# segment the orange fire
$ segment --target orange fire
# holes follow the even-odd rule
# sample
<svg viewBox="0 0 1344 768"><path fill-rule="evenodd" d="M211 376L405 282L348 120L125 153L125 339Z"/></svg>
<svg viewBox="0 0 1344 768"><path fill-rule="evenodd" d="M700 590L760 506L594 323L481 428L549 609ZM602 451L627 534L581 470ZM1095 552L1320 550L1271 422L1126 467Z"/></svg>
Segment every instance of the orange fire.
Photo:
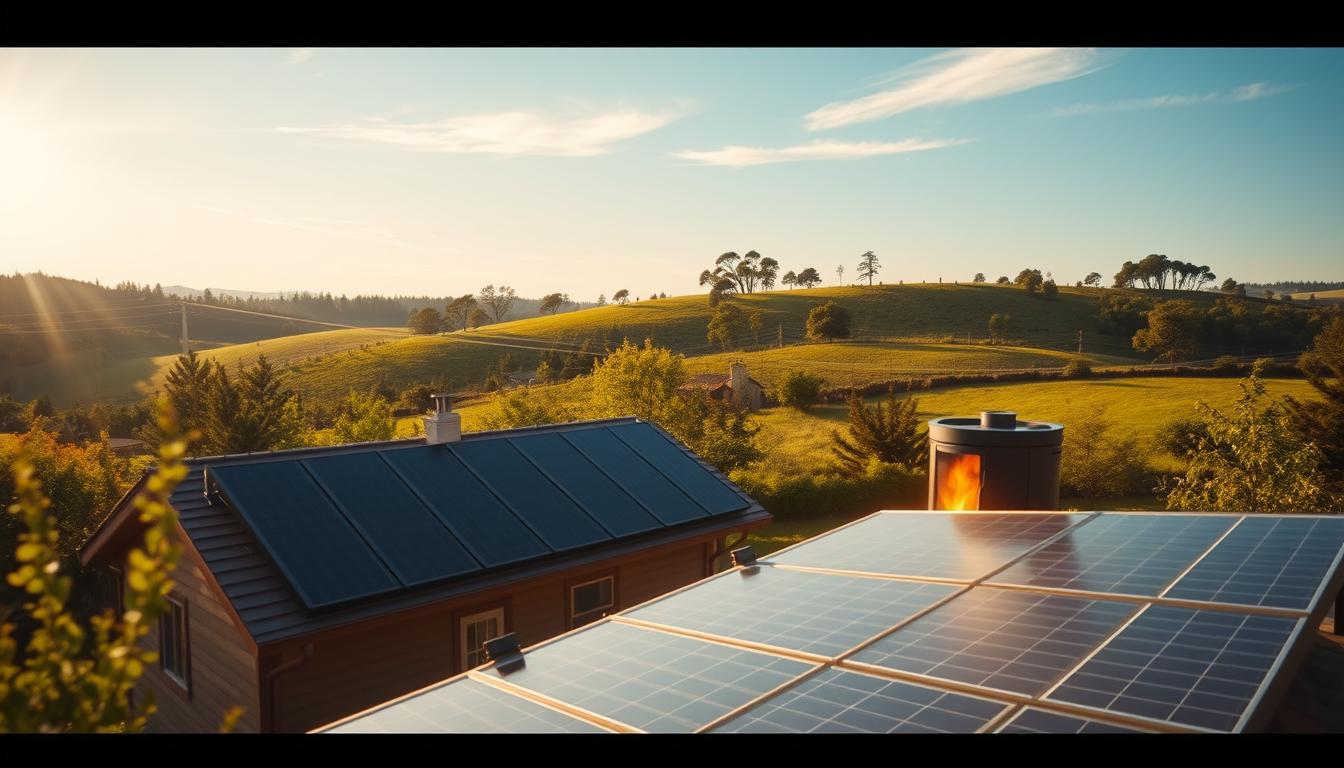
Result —
<svg viewBox="0 0 1344 768"><path fill-rule="evenodd" d="M937 492L937 508L943 510L978 510L980 483L980 456L976 454L942 454L939 461L940 467ZM941 461L942 457L946 457L946 462Z"/></svg>

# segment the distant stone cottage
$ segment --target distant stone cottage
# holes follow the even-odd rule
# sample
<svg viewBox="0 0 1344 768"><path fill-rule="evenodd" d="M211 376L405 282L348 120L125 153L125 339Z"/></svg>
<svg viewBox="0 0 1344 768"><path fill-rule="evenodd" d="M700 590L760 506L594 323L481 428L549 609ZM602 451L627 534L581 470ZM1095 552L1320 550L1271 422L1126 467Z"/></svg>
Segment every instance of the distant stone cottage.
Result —
<svg viewBox="0 0 1344 768"><path fill-rule="evenodd" d="M737 361L730 364L728 374L707 373L694 376L681 388L688 390L699 389L707 391L711 399L720 400L742 406L749 410L758 410L764 406L764 390L760 383L746 374L746 367L744 363Z"/></svg>

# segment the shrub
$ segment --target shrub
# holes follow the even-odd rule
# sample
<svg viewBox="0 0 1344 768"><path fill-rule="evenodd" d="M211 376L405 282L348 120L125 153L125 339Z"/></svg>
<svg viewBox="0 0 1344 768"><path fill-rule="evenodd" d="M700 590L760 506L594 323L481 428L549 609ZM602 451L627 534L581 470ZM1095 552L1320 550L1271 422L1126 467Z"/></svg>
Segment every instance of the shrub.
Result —
<svg viewBox="0 0 1344 768"><path fill-rule="evenodd" d="M1092 368L1087 362L1080 360L1073 360L1064 366L1062 371L1062 375L1067 378L1083 378L1091 376L1093 372Z"/></svg>
<svg viewBox="0 0 1344 768"><path fill-rule="evenodd" d="M1224 355L1215 359L1212 366L1214 370L1225 372L1239 371L1242 366L1240 358L1232 355Z"/></svg>
<svg viewBox="0 0 1344 768"><path fill-rule="evenodd" d="M780 473L762 465L731 471L730 478L780 520L862 514L884 509L924 508L927 497L927 481L924 472L909 470L898 465L872 460L860 474L848 476L835 473L814 474Z"/></svg>
<svg viewBox="0 0 1344 768"><path fill-rule="evenodd" d="M827 341L839 338L848 338L850 334L850 316L847 310L833 301L829 301L824 304L814 307L810 311L806 321L806 333L808 338Z"/></svg>
<svg viewBox="0 0 1344 768"><path fill-rule="evenodd" d="M805 411L812 405L818 402L820 390L824 383L822 378L799 371L793 371L782 375L776 386L776 398L781 404Z"/></svg>
<svg viewBox="0 0 1344 768"><path fill-rule="evenodd" d="M1154 482L1136 437L1109 438L1105 435L1111 425L1099 419L1091 419L1071 425L1065 431L1061 468L1061 490L1066 494L1090 499L1151 492Z"/></svg>
<svg viewBox="0 0 1344 768"><path fill-rule="evenodd" d="M1189 454L1198 449L1201 441L1208 439L1208 431L1204 421L1196 416L1174 420L1163 425L1155 433L1154 442L1164 451L1180 459L1184 459Z"/></svg>

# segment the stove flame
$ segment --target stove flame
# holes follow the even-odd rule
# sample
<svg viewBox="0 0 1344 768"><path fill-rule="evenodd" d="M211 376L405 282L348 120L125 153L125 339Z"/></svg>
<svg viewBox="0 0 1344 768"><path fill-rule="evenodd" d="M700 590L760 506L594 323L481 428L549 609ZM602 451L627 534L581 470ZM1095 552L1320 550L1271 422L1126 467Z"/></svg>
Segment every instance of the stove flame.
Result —
<svg viewBox="0 0 1344 768"><path fill-rule="evenodd" d="M939 453L938 468L936 510L978 510L981 485L980 477L981 457L977 454L961 454Z"/></svg>

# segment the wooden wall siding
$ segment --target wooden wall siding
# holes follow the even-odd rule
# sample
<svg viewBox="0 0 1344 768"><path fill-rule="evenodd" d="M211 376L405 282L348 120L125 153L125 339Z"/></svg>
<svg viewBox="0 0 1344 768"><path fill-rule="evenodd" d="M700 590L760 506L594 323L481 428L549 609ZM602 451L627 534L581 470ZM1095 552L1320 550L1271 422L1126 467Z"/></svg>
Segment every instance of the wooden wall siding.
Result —
<svg viewBox="0 0 1344 768"><path fill-rule="evenodd" d="M621 610L708 576L706 558L714 543L711 538L666 551L554 575L547 578L481 593L398 616L371 621L361 627L347 627L283 645L283 658L296 658L304 641L314 645L313 658L275 679L274 730L289 732L309 730L457 674L460 655L457 620L463 616L497 607L504 607L507 631L517 633L524 648L569 630L568 585L616 572L616 608ZM269 658L274 651L262 651Z"/></svg>
<svg viewBox="0 0 1344 768"><path fill-rule="evenodd" d="M255 652L250 640L239 629L208 583L202 563L188 550L183 555L173 577L176 583L173 594L187 602L189 654L191 689L190 696L156 664L149 665L137 689L137 696L143 696L146 689L153 692L158 711L150 718L148 730L152 732L216 732L225 714L232 706L243 706L246 710L236 727L237 732L257 731L260 727L259 688ZM142 642L148 648L158 651L159 630L157 623Z"/></svg>

